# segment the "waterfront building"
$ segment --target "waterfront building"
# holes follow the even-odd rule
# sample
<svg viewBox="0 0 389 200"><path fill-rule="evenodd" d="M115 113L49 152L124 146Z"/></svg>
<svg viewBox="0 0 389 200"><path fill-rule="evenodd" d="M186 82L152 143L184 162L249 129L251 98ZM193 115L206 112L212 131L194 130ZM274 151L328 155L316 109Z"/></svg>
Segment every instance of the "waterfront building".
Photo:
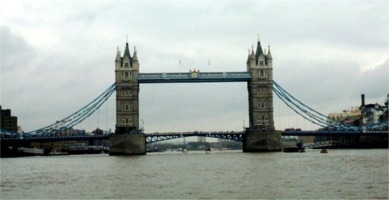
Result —
<svg viewBox="0 0 389 200"><path fill-rule="evenodd" d="M359 122L362 114L359 106L355 106L348 110L346 109L342 111L344 112L331 113L328 115L329 121L330 124L335 124L336 122L340 122L352 125L359 125Z"/></svg>
<svg viewBox="0 0 389 200"><path fill-rule="evenodd" d="M377 124L379 124L381 122L385 122L384 116L387 116L388 110L388 102L389 94L384 105L381 105L377 103L373 104L365 104L365 101L363 93L361 97L362 99L362 103L360 108L361 110L362 115L361 124L363 126L371 126Z"/></svg>
<svg viewBox="0 0 389 200"><path fill-rule="evenodd" d="M11 113L11 109L2 109L1 104L0 106L1 115L0 124L0 128L5 130L17 132L18 131L17 118L16 116L12 116Z"/></svg>
<svg viewBox="0 0 389 200"><path fill-rule="evenodd" d="M365 97L362 93L361 98L361 106L355 106L348 110L343 110L343 112L335 113L330 113L328 116L330 124L334 124L338 122L348 125L355 126L369 126L389 121L388 120L388 104L389 94L383 106L377 103L373 104L365 104Z"/></svg>

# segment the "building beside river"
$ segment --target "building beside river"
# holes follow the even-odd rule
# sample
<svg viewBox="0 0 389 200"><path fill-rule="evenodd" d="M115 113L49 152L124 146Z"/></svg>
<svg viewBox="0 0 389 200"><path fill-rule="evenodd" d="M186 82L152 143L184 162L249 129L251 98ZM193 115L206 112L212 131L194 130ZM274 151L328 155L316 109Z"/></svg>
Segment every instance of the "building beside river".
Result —
<svg viewBox="0 0 389 200"><path fill-rule="evenodd" d="M339 122L347 126L366 127L370 129L381 130L387 130L388 126L386 125L388 121L388 105L389 93L383 105L379 104L380 103L365 104L365 97L362 93L361 98L361 106L355 106L348 110L348 109L343 110L343 112L333 113L329 113L328 118L330 119L329 123L335 124Z"/></svg>
<svg viewBox="0 0 389 200"><path fill-rule="evenodd" d="M12 116L11 113L11 109L2 109L1 104L0 106L1 117L0 120L0 128L3 129L10 131L16 132L18 131L18 127L17 118L16 116Z"/></svg>

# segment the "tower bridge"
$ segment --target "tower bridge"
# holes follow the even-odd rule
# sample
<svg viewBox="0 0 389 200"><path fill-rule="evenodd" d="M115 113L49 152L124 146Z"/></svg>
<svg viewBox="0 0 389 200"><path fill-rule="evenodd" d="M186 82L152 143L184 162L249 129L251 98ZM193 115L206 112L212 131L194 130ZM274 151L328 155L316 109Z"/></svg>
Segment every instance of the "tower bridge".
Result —
<svg viewBox="0 0 389 200"><path fill-rule="evenodd" d="M201 72L197 70L178 73L139 73L140 66L136 51L131 55L127 42L123 55L117 50L115 62L115 82L109 88L87 105L65 118L45 127L25 133L22 138L20 134L0 129L0 137L2 152L12 145L27 145L31 142L44 141L105 140L109 138L111 142L110 155L133 155L146 153L146 143L151 143L181 137L202 136L242 141L244 152L270 151L281 151L281 136L313 136L346 137L373 136L387 141L388 135L388 121L375 124L367 124L362 127L352 127L338 122L309 107L291 95L273 80L273 59L269 47L267 53L262 50L260 41L258 41L256 51L253 47L248 54L245 71L233 72ZM170 132L166 133L143 133L139 126L139 84L189 83L200 83L204 82L247 82L249 125L243 132L200 132L196 131L181 133ZM93 114L116 91L116 126L114 135L90 136L71 136L61 135ZM273 92L278 97L290 108L305 119L324 128L314 131L298 130L276 131L274 127L273 104Z"/></svg>
<svg viewBox="0 0 389 200"><path fill-rule="evenodd" d="M273 60L269 46L267 53L263 51L260 41L258 41L256 51L252 48L247 57L247 67L245 71L237 72L201 72L198 70L189 71L188 73L139 73L140 67L137 55L137 51L134 47L134 53L131 55L127 41L123 55L118 48L115 61L116 106L116 126L115 133L112 137L111 142L112 146L110 150L110 155L135 154L146 154L146 136L139 131L139 84L158 83L186 83L215 82L247 82L249 109L249 127L242 138L244 152L266 151L281 151L281 135L275 132L273 114Z"/></svg>

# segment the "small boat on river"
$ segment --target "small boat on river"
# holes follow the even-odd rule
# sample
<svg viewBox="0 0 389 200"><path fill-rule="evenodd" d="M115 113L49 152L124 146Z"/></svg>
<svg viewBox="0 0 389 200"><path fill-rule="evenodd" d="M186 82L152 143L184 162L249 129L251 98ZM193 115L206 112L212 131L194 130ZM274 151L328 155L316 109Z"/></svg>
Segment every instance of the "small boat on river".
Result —
<svg viewBox="0 0 389 200"><path fill-rule="evenodd" d="M282 151L286 153L299 152L305 152L305 147L303 147L303 143L301 142L299 142L295 145L297 146L287 146L283 147Z"/></svg>
<svg viewBox="0 0 389 200"><path fill-rule="evenodd" d="M293 147L283 147L282 151L286 153L301 152L305 152L305 148Z"/></svg>

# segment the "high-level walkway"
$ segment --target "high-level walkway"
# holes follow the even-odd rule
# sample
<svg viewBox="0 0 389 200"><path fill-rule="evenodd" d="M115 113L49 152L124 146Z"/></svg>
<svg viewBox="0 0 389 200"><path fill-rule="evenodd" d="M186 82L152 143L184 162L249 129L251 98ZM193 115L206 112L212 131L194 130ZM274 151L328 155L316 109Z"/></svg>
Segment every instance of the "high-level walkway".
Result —
<svg viewBox="0 0 389 200"><path fill-rule="evenodd" d="M192 71L185 73L139 73L137 79L139 83L180 83L201 82L248 82L251 78L250 72L207 72Z"/></svg>

